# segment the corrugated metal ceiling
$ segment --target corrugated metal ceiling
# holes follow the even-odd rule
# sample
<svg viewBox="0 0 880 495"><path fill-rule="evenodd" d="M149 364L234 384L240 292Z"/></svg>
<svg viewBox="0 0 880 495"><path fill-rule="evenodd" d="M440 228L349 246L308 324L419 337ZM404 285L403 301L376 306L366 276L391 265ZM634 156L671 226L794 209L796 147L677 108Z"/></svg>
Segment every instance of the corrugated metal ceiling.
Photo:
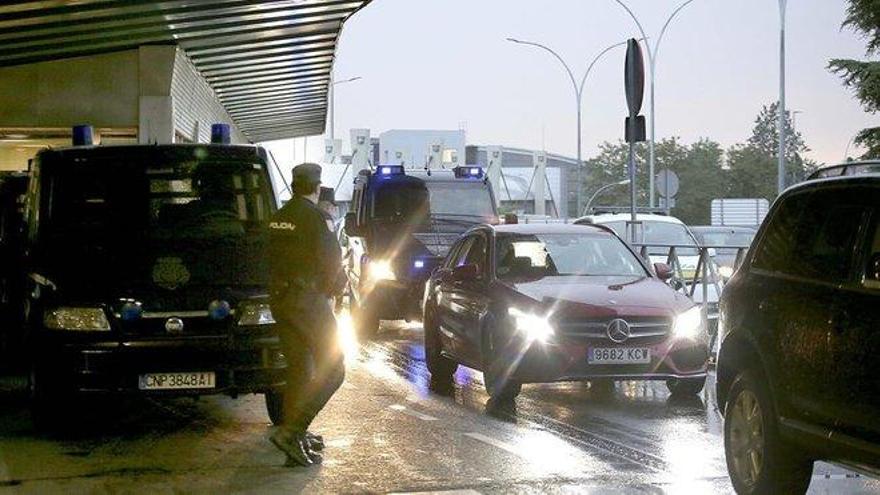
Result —
<svg viewBox="0 0 880 495"><path fill-rule="evenodd" d="M0 67L129 49L148 44L175 43L182 47L213 88L243 133L253 142L323 133L326 118L328 84L337 41L343 21L372 0L188 0L166 1L120 0L46 0L42 1L5 1L0 4Z"/></svg>

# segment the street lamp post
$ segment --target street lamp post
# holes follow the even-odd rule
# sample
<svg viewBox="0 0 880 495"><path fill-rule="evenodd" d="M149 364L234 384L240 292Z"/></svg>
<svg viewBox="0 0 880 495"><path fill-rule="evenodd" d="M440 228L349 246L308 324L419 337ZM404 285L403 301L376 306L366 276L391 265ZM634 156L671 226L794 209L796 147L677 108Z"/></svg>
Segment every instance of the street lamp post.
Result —
<svg viewBox="0 0 880 495"><path fill-rule="evenodd" d="M329 137L331 140L335 139L335 85L343 84L359 80L362 78L359 76L354 77L340 81L334 81L333 75L331 71L331 78L329 86L329 117L330 123L329 128Z"/></svg>
<svg viewBox="0 0 880 495"><path fill-rule="evenodd" d="M787 0L779 0L780 39L779 50L779 61L780 65L779 88L778 121L777 123L779 139L778 148L778 175L777 179L778 193L781 194L785 188L785 174L786 162L785 153L786 143L785 120L785 71L786 67L785 60L785 19Z"/></svg>
<svg viewBox="0 0 880 495"><path fill-rule="evenodd" d="M585 83L594 66L602 56L614 48L625 45L627 42L621 42L610 45L596 55L591 62L579 84L578 84L572 71L559 54L550 48L539 43L521 40L513 38L507 38L508 41L519 44L533 46L545 50L555 57L562 65L566 71L572 84L575 93L577 122L577 157L576 180L577 185L576 190L576 211L580 211L581 203L582 169L583 164L582 157L582 100Z"/></svg>
<svg viewBox="0 0 880 495"><path fill-rule="evenodd" d="M600 187L589 199L581 213L582 216L587 214L591 205L594 200L604 192L609 189L613 187L625 185L630 183L630 179L626 179Z"/></svg>
<svg viewBox="0 0 880 495"><path fill-rule="evenodd" d="M649 73L650 111L649 136L649 203L650 207L655 207L655 91L655 78L656 58L659 50L660 44L670 23L681 10L694 0L686 0L675 9L666 20L653 47L646 41L645 45L648 57ZM614 0L626 10L635 23L643 37L646 40L647 36L640 22L631 9L621 0Z"/></svg>

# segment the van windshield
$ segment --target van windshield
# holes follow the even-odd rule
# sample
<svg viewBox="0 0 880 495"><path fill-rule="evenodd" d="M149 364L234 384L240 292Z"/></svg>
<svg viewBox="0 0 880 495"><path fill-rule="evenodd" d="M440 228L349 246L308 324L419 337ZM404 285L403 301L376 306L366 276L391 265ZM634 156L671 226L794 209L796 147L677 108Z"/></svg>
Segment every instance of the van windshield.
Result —
<svg viewBox="0 0 880 495"><path fill-rule="evenodd" d="M264 226L272 212L272 194L264 164L251 160L212 156L207 151L196 148L196 153L130 153L113 156L62 158L48 161L41 169L40 245L50 263L72 278L82 270L100 278L117 279L123 273L133 283L138 283L136 273L149 278L149 271L160 257L173 257L186 263L194 281L199 277L204 284L241 282L257 272L250 273L262 260Z"/></svg>

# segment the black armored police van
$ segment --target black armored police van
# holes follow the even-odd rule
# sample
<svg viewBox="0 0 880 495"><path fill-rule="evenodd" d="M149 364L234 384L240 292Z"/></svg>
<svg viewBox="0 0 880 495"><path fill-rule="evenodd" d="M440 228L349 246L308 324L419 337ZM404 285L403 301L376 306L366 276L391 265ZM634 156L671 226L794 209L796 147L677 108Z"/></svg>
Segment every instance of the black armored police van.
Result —
<svg viewBox="0 0 880 495"><path fill-rule="evenodd" d="M355 179L351 210L346 214L342 239L353 319L361 336L370 337L378 331L380 320L420 319L424 284L460 235L474 225L498 222L498 215L491 185L482 168L467 166L444 170L409 170L397 165L385 165L373 171L362 170Z"/></svg>
<svg viewBox="0 0 880 495"><path fill-rule="evenodd" d="M66 399L93 393L124 393L154 396L265 393L268 412L274 423L282 417L285 368L268 301L268 267L265 253L267 221L277 206L269 171L274 162L262 147L221 144L100 146L78 146L40 151L34 159L27 193L24 264L25 292L25 339L31 367L31 383L36 419L59 419L52 415Z"/></svg>
<svg viewBox="0 0 880 495"><path fill-rule="evenodd" d="M5 171L0 173L0 371L12 371L22 363L19 355L21 332L17 331L21 324L19 307L21 307L23 292L20 269L23 250L23 229L24 198L28 182L28 173Z"/></svg>

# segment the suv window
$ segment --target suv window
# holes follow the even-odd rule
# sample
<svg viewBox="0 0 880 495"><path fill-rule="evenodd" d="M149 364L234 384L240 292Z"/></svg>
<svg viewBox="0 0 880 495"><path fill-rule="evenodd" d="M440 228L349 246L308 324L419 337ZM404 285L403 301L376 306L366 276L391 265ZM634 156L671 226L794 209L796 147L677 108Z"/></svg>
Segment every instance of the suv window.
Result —
<svg viewBox="0 0 880 495"><path fill-rule="evenodd" d="M875 211L873 217L873 224L872 228L873 232L867 255L867 264L864 276L863 285L868 288L875 289L880 289L880 212Z"/></svg>
<svg viewBox="0 0 880 495"><path fill-rule="evenodd" d="M767 228L756 251L753 266L759 269L834 283L847 280L852 267L859 231L864 219L865 212L862 208L844 205L832 206L834 202L825 192L795 195L782 203Z"/></svg>

